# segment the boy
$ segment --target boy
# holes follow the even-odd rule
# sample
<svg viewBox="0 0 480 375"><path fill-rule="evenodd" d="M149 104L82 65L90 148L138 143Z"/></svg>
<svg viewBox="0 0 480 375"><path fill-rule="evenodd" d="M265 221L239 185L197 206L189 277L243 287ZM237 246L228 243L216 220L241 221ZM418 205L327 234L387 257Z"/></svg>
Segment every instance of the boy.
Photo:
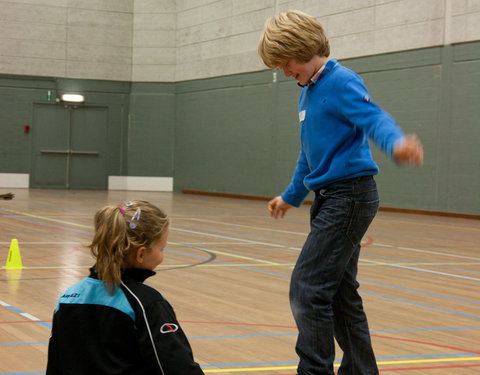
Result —
<svg viewBox="0 0 480 375"><path fill-rule="evenodd" d="M413 164L419 166L424 162L422 145L414 135L405 136L392 117L371 100L361 78L333 59L328 59L330 52L329 42L324 30L314 17L298 11L281 13L267 21L257 49L267 67L282 69L286 77L293 77L302 88L298 106L301 144L300 153L291 183L282 194L272 199L268 204L270 216L281 219L290 208L299 206L310 190L315 192L315 199L310 212L310 232L300 254L291 277L290 292L290 304L299 332L296 351L300 358L297 373L304 375L333 375L334 337L344 352L338 375L370 375L379 374L371 343L367 320L358 291L357 270L361 240L377 211L379 203L374 177L379 170L372 158L368 137L399 164Z"/></svg>

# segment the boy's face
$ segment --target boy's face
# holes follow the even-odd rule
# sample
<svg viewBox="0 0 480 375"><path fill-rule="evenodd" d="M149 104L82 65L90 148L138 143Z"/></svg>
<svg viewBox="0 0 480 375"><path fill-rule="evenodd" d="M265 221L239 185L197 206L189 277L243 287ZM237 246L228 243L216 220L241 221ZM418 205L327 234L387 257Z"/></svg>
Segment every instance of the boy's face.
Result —
<svg viewBox="0 0 480 375"><path fill-rule="evenodd" d="M306 85L309 81L312 76L322 67L326 60L326 59L319 56L314 56L309 62L303 63L298 62L294 59L290 59L287 63L282 69L286 77L293 77L296 81L302 85Z"/></svg>

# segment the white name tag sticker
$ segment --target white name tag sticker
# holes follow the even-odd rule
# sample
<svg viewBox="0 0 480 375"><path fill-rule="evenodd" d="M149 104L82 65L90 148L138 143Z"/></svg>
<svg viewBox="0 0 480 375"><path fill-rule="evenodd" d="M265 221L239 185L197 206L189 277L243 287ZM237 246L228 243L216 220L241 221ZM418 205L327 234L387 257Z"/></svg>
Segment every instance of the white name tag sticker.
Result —
<svg viewBox="0 0 480 375"><path fill-rule="evenodd" d="M299 121L301 122L305 120L306 112L306 110L302 110L304 111L300 111L299 114Z"/></svg>

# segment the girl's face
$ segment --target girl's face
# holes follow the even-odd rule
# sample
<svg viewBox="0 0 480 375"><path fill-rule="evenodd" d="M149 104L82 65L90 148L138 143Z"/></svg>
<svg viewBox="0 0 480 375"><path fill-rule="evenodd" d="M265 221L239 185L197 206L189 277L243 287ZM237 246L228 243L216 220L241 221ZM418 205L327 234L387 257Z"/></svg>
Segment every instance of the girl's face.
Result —
<svg viewBox="0 0 480 375"><path fill-rule="evenodd" d="M167 228L160 239L152 244L150 249L146 249L143 255L143 260L141 264L141 267L146 269L153 270L160 264L161 264L164 258L164 249L167 244L167 240L169 232L169 229Z"/></svg>
<svg viewBox="0 0 480 375"><path fill-rule="evenodd" d="M168 233L169 235L169 229L167 228L159 240L155 241L149 248L143 247L138 248L130 253L125 262L125 268L139 268L153 270L160 264L161 264L164 258L164 249L167 243Z"/></svg>

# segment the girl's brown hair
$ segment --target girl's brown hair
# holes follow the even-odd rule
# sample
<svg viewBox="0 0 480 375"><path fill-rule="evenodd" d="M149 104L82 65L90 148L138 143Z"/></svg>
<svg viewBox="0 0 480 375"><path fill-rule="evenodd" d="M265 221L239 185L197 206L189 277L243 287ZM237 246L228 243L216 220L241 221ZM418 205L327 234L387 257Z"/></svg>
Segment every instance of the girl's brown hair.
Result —
<svg viewBox="0 0 480 375"><path fill-rule="evenodd" d="M258 52L265 65L271 68L283 68L292 58L301 63L309 62L316 55L327 58L330 54L329 40L321 24L317 21L315 17L299 11L283 12L267 20L258 45Z"/></svg>
<svg viewBox="0 0 480 375"><path fill-rule="evenodd" d="M114 292L116 286L121 283L121 275L127 255L133 250L143 246L149 249L154 242L158 241L167 230L169 222L166 214L157 207L146 201L135 200L121 205L107 205L96 212L94 219L95 235L89 247L92 254L96 259L95 267L99 278L105 282L110 293Z"/></svg>

